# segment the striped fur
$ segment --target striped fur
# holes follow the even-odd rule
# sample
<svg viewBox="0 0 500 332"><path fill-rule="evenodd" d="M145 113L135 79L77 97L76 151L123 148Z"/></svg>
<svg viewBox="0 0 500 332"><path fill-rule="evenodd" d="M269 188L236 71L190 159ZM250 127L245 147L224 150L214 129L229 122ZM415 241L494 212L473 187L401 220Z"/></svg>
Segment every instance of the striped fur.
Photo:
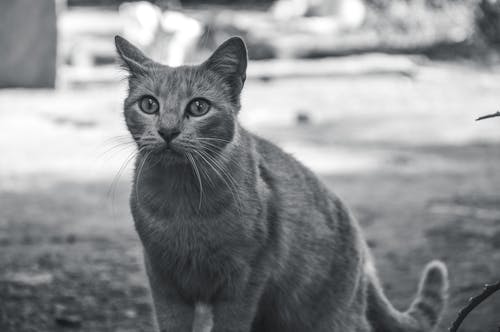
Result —
<svg viewBox="0 0 500 332"><path fill-rule="evenodd" d="M447 270L444 264L439 261L433 261L426 266L423 272L419 285L418 291L415 298L406 312L400 312L395 309L385 296L376 275L370 273L370 280L367 291L368 299L368 304L367 315L374 332L424 332L433 331L438 323L444 309L447 299L448 283Z"/></svg>

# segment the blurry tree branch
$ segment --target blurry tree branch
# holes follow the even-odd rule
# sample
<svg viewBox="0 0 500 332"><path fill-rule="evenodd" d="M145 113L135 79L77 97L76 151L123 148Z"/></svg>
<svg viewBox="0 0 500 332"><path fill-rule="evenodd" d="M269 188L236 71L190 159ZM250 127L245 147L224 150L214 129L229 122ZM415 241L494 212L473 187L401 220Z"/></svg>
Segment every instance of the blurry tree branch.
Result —
<svg viewBox="0 0 500 332"><path fill-rule="evenodd" d="M483 116L480 117L475 120L478 121L485 119L496 117L500 117L500 111L498 112L491 114Z"/></svg>
<svg viewBox="0 0 500 332"><path fill-rule="evenodd" d="M464 308L459 311L458 316L449 329L449 332L456 332L464 320L468 315L471 312L481 303L494 293L500 289L500 279L497 283L493 284L486 284L484 287L482 292L478 295L470 298L468 304ZM499 116L500 112L496 112L498 113L494 116Z"/></svg>

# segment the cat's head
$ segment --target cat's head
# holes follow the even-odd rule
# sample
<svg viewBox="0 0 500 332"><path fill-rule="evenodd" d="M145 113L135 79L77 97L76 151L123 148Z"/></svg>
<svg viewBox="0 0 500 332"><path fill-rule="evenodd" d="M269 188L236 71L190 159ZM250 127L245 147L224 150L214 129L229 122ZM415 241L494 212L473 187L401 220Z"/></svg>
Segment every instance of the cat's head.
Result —
<svg viewBox="0 0 500 332"><path fill-rule="evenodd" d="M236 117L240 107L240 94L246 78L247 52L243 40L237 37L230 38L225 42L202 64L191 66L169 67L156 62L146 56L137 48L123 38L118 36L114 38L117 51L128 74L129 92L124 103L124 112L127 126L141 151L162 154L162 159L182 161L190 154L196 156L216 150L220 150L234 138L236 125Z"/></svg>

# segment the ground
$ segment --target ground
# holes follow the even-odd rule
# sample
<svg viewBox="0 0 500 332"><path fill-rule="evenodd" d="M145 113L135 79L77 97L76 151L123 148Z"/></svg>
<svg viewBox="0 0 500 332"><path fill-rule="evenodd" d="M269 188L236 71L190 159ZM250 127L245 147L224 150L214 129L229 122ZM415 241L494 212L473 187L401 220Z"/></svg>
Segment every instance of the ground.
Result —
<svg viewBox="0 0 500 332"><path fill-rule="evenodd" d="M496 111L500 103L500 68L480 68L473 65L417 61L411 73L394 72L352 73L261 79L249 77L243 99L241 123L286 149L314 170L330 188L345 200L359 220L376 257L378 269L389 297L398 308L406 309L416 290L419 274L426 262L437 257L448 265L451 280L450 303L438 331L445 331L468 298L478 293L483 284L500 279L500 120L473 121L477 116ZM41 331L149 331L151 308L142 262L140 246L128 209L130 163L120 171L133 149L126 132L121 114L121 102L126 89L122 83L84 85L52 91L5 90L0 92L0 294L0 332ZM466 321L461 331L493 331L500 322L500 298L500 293L480 306Z"/></svg>

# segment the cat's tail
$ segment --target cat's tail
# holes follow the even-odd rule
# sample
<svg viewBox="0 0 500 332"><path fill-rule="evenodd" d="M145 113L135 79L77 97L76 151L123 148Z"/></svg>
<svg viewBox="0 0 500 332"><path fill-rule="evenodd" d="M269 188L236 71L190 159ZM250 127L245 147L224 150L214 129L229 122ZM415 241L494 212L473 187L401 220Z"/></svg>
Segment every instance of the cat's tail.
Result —
<svg viewBox="0 0 500 332"><path fill-rule="evenodd" d="M447 301L448 285L448 278L446 266L441 261L432 261L426 266L421 278L418 291L415 298L407 311L403 312L397 311L387 299L382 289L376 276L368 274L371 279L368 288L368 318L375 332L428 332L433 331L440 319Z"/></svg>

